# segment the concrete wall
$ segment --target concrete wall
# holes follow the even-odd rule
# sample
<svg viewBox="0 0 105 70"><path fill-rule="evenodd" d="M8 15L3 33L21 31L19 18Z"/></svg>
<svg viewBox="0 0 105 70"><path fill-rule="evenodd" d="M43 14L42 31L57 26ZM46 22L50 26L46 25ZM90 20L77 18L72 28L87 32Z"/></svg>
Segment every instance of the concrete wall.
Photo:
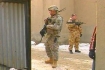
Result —
<svg viewBox="0 0 105 70"><path fill-rule="evenodd" d="M105 55L104 57L105 51L105 13L104 15L105 11L105 0L97 0L97 8L98 6L97 13L97 19L98 17L97 22L97 44L96 48L97 46L96 50L97 54L96 52L96 70L105 70Z"/></svg>
<svg viewBox="0 0 105 70"><path fill-rule="evenodd" d="M96 24L96 1L94 0L75 0L74 3L74 5L75 9L74 9L76 14L77 14L79 20L86 23L87 24L83 24L82 26L83 30L83 36L81 38L81 42L89 42L90 40L90 38L92 34L93 29Z"/></svg>
<svg viewBox="0 0 105 70"><path fill-rule="evenodd" d="M31 3L31 16L32 14L31 19L31 23L32 21L31 25L31 29L32 39L40 40L38 39L40 39L40 35L39 32L42 27L43 23L43 12L44 14L43 5L43 0L32 0Z"/></svg>
<svg viewBox="0 0 105 70"><path fill-rule="evenodd" d="M66 10L62 12L60 12L60 13L64 19L63 28L61 33L60 42L63 43L67 44L68 43L69 33L68 28L67 30L66 22L70 17L72 13L76 13L78 17L78 19L79 19L87 24L82 25L83 31L83 36L81 38L81 42L90 42L90 38L94 27L96 22L96 9L95 0L84 0L86 1L82 0L32 0L32 8L31 6L32 12L31 11L32 15L32 25L31 29L32 35L32 40L33 38L38 40L40 39L40 35L39 32L42 28L44 24L44 21L43 20L49 16L48 7L51 5L56 5L60 8L58 9L66 8Z"/></svg>
<svg viewBox="0 0 105 70"><path fill-rule="evenodd" d="M61 12L60 13L63 18L63 25L61 33L60 42L64 42L62 43L66 44L68 43L69 34L69 31L67 27L66 23L70 17L73 12L74 14L74 0L60 0L60 9L66 8L67 9Z"/></svg>

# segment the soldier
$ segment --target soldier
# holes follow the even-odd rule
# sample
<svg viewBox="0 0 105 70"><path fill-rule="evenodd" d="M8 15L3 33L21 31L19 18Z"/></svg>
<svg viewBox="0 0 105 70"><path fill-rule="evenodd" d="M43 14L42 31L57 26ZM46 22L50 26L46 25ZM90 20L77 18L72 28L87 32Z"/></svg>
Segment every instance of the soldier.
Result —
<svg viewBox="0 0 105 70"><path fill-rule="evenodd" d="M68 25L68 28L70 32L69 45L69 50L71 54L73 54L72 50L73 48L73 44L75 48L75 52L80 53L82 51L79 51L79 46L80 38L82 35L82 30L81 25L76 25L75 22L79 22L77 20L77 16L74 14L72 14L70 19L67 21L71 23L66 25Z"/></svg>
<svg viewBox="0 0 105 70"><path fill-rule="evenodd" d="M59 15L58 14L58 7L54 5L52 7L51 5L48 9L51 16L44 21L48 21L48 23L46 27L47 27L47 36L48 38L45 44L46 47L45 47L47 55L49 58L49 60L46 60L45 63L48 64L52 64L52 68L56 68L57 67L58 55L58 47L59 49L58 38L60 37L59 33L60 34L62 26L63 20L63 18Z"/></svg>

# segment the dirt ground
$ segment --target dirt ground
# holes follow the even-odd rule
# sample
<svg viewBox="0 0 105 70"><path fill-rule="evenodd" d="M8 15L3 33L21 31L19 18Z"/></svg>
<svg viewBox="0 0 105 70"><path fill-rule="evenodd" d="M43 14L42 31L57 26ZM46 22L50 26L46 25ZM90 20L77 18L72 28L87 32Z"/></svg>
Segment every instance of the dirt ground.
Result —
<svg viewBox="0 0 105 70"><path fill-rule="evenodd" d="M34 48L31 49L32 53L32 70L91 70L91 65L92 61L88 56L87 54L78 53L70 54L69 52L63 51L59 51L59 57L58 64L57 68L52 68L50 64L45 64L44 61L48 59L48 58L45 51L37 50L39 49L32 49Z"/></svg>

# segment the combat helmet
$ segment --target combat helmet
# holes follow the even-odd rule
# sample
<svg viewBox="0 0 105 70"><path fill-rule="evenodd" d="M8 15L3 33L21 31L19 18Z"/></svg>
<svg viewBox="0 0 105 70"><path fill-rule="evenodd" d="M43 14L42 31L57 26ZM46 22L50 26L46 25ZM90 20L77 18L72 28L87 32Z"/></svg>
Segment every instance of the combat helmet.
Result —
<svg viewBox="0 0 105 70"><path fill-rule="evenodd" d="M49 7L48 10L54 10L58 11L58 7L55 5L53 5Z"/></svg>

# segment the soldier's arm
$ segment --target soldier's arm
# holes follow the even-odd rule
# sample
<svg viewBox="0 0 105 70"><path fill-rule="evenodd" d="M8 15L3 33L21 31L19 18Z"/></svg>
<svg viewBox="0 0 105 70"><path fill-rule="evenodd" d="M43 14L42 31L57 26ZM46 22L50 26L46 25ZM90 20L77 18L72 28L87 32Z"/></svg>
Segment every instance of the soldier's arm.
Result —
<svg viewBox="0 0 105 70"><path fill-rule="evenodd" d="M80 34L82 34L82 27L80 25L79 28Z"/></svg>
<svg viewBox="0 0 105 70"><path fill-rule="evenodd" d="M70 28L71 28L75 26L75 24L73 23L71 24L67 24L69 29Z"/></svg>
<svg viewBox="0 0 105 70"><path fill-rule="evenodd" d="M68 29L73 28L75 25L75 23L73 23L71 17L67 22Z"/></svg>

